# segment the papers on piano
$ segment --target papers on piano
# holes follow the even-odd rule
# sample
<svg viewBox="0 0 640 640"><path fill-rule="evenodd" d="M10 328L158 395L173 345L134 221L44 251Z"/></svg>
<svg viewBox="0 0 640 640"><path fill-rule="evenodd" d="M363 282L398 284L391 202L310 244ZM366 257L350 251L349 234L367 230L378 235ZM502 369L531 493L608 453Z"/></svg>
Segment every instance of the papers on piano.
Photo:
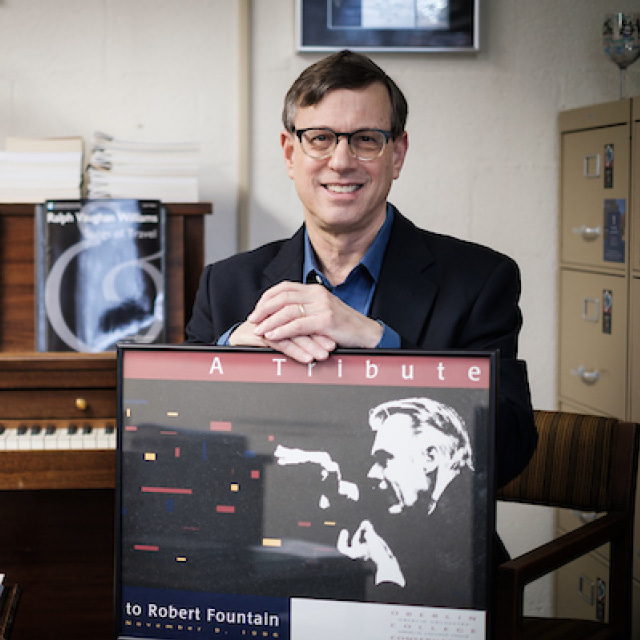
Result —
<svg viewBox="0 0 640 640"><path fill-rule="evenodd" d="M116 449L116 429L113 423L103 420L69 423L64 421L54 422L33 423L16 421L3 421L0 425L0 451L77 450Z"/></svg>
<svg viewBox="0 0 640 640"><path fill-rule="evenodd" d="M185 142L169 143L133 142L120 140L100 132L95 132L89 161L87 194L88 198L120 198L153 199L169 203L199 201L199 148L197 144Z"/></svg>
<svg viewBox="0 0 640 640"><path fill-rule="evenodd" d="M41 139L19 138L6 138L4 151L0 151L0 202L13 203L40 203L47 199L76 199L81 198L83 162L83 142L82 137Z"/></svg>

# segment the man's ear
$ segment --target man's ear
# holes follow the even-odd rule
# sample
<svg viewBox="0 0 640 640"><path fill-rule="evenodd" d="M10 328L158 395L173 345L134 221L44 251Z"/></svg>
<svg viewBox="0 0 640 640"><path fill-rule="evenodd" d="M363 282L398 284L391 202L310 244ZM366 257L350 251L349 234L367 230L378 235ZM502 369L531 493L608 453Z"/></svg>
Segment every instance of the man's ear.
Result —
<svg viewBox="0 0 640 640"><path fill-rule="evenodd" d="M392 141L393 149L393 163L394 169L393 178L396 179L399 177L408 149L408 136L406 130L397 139Z"/></svg>
<svg viewBox="0 0 640 640"><path fill-rule="evenodd" d="M287 172L290 178L293 179L293 158L295 142L294 135L286 130L282 130L280 137L281 147L282 145L284 159Z"/></svg>

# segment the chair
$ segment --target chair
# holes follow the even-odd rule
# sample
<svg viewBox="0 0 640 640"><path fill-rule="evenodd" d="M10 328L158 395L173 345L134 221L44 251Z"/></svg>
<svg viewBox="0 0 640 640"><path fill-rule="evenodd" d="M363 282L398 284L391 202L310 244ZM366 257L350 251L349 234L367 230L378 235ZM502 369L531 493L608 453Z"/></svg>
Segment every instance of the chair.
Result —
<svg viewBox="0 0 640 640"><path fill-rule="evenodd" d="M632 602L633 524L638 457L639 425L611 418L550 411L535 411L535 420L539 435L538 447L526 469L516 478L497 492L500 500L602 513L600 517L525 554L500 565L497 577L497 601L494 622L495 640L552 640L630 638ZM594 550L610 542L610 563L608 589L608 622L523 617L523 591L526 584Z"/></svg>

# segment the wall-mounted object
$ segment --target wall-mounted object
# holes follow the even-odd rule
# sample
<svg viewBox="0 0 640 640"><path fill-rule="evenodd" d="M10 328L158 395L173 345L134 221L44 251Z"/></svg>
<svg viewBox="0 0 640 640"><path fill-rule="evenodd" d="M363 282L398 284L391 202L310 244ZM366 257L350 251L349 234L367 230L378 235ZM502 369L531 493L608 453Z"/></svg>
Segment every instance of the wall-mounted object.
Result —
<svg viewBox="0 0 640 640"><path fill-rule="evenodd" d="M397 0L393 2L381 2L377 0L297 0L297 51L333 51L347 48L362 51L407 52L479 52L479 10L480 0Z"/></svg>

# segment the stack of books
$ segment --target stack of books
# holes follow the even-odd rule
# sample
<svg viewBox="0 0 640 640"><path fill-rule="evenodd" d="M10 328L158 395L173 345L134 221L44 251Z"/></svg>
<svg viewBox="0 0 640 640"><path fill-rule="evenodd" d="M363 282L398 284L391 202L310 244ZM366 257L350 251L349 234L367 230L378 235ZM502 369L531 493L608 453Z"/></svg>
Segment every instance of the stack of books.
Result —
<svg viewBox="0 0 640 640"><path fill-rule="evenodd" d="M152 199L168 203L199 201L199 148L197 144L188 142L168 143L134 142L119 140L107 134L95 132L87 173L87 196L92 199L115 198Z"/></svg>
<svg viewBox="0 0 640 640"><path fill-rule="evenodd" d="M4 151L0 151L0 202L11 203L41 203L48 199L66 200L80 198L82 193L83 154L83 142L82 137L41 139L21 138L6 138Z"/></svg>

